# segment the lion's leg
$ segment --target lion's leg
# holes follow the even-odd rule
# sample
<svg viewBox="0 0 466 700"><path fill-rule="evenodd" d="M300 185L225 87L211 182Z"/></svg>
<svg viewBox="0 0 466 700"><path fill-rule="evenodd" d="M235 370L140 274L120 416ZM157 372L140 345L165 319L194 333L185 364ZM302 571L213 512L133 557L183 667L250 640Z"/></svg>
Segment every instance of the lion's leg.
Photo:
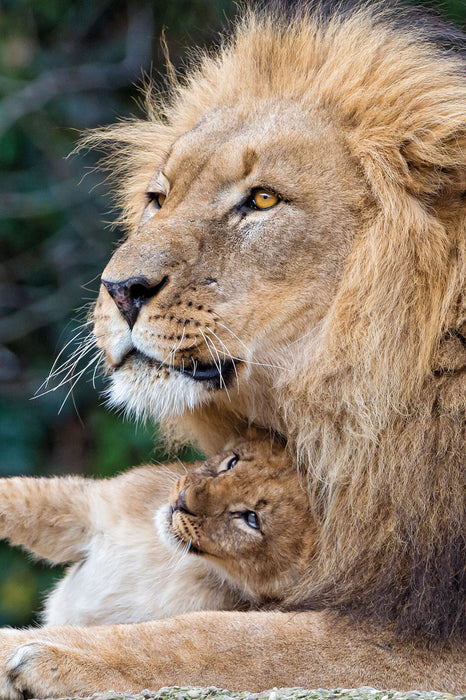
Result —
<svg viewBox="0 0 466 700"><path fill-rule="evenodd" d="M32 552L55 563L75 561L82 557L83 551L91 536L90 528L89 493L94 485L93 481L75 477L55 478L38 478L17 477L0 479L0 538L8 539L13 545L20 545Z"/></svg>
<svg viewBox="0 0 466 700"><path fill-rule="evenodd" d="M330 687L356 687L364 685L402 690L417 689L433 689L458 694L466 689L466 653L465 649L417 650L410 644L391 643L386 635L367 634L341 621L336 621L322 613L258 613L206 612L139 624L89 628L54 628L26 631L0 631L0 697L19 699L22 693L36 697L88 694L109 689L132 692L169 685L214 685L236 690L258 690L278 686Z"/></svg>

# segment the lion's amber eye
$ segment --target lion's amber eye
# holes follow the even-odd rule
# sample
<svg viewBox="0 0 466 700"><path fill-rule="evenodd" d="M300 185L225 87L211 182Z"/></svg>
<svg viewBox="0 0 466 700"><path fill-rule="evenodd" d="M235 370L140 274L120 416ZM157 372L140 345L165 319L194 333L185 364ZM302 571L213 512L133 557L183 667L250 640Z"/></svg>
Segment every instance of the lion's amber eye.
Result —
<svg viewBox="0 0 466 700"><path fill-rule="evenodd" d="M150 192L148 192L147 195L148 204L152 204L156 207L154 208L160 209L163 205L166 199L166 195L162 193Z"/></svg>
<svg viewBox="0 0 466 700"><path fill-rule="evenodd" d="M262 210L269 209L276 205L280 200L278 196L274 193L265 189L257 188L252 191L251 200L251 204L254 208Z"/></svg>

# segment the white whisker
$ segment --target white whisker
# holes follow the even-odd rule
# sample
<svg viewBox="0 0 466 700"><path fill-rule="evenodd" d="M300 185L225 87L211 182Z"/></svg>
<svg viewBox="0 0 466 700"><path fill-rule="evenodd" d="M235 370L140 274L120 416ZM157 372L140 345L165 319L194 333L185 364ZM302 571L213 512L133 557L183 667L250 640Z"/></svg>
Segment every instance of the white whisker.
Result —
<svg viewBox="0 0 466 700"><path fill-rule="evenodd" d="M77 373L76 378L71 381L71 386L64 399L59 409L58 414L60 414L62 410L64 405L71 394L74 388L79 380L83 375L88 368L100 360L100 353L98 353L84 368Z"/></svg>
<svg viewBox="0 0 466 700"><path fill-rule="evenodd" d="M206 326L206 331L210 332L218 341L222 346L224 348L223 352L224 356L229 357L232 362L233 368L235 373L238 392L239 392L239 380L237 371L236 366L235 359L230 352L225 344L214 331L210 328Z"/></svg>
<svg viewBox="0 0 466 700"><path fill-rule="evenodd" d="M241 341L239 337L229 328L223 324L221 322L217 321L217 325L223 328L231 334L244 348L247 352L249 352L249 348L247 347L243 341Z"/></svg>
<svg viewBox="0 0 466 700"><path fill-rule="evenodd" d="M60 371L55 373L52 377L52 379L57 378L62 373L66 371L65 376L55 385L40 392L41 387L37 391L32 398L35 399L39 398L47 394L55 391L65 385L69 381L70 381L80 361L94 348L90 346L82 351L77 357L76 359L71 362L67 362ZM47 386L48 382L45 384L40 385L43 386Z"/></svg>
<svg viewBox="0 0 466 700"><path fill-rule="evenodd" d="M212 340L208 339L199 327L199 331L202 336L216 367L218 371L220 380L220 387L223 383L223 387L227 395L229 401L231 402L231 398L222 374L222 366L220 357L216 347ZM215 358L212 352L211 347L212 347L216 354L217 360Z"/></svg>
<svg viewBox="0 0 466 700"><path fill-rule="evenodd" d="M55 374L60 372L60 368L56 370L57 365L58 361L65 351L72 343L77 341L82 331L81 327L70 340L66 344L58 354L52 366L46 379L43 383L39 388L39 392L44 385L46 386L50 380ZM79 352L79 348L73 352L72 357ZM61 367L68 363L69 359L68 359Z"/></svg>
<svg viewBox="0 0 466 700"><path fill-rule="evenodd" d="M274 369L283 370L286 369L282 366L269 363L255 361L246 359L247 358L236 357L230 354L231 359L246 364L256 366L269 368ZM217 321L217 325L223 328L233 336L245 349L249 353L250 351L243 341L229 328L225 325Z"/></svg>

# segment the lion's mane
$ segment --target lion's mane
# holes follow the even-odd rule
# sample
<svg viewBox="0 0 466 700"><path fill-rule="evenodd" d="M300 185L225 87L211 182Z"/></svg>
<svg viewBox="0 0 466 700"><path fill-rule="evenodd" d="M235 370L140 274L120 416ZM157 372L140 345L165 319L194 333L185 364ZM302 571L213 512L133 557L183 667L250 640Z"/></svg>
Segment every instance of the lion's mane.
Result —
<svg viewBox="0 0 466 700"><path fill-rule="evenodd" d="M310 8L290 16L279 12L248 12L216 52L201 55L184 78L172 77L167 96L147 95L148 118L124 122L90 137L89 142L110 146L109 167L119 176L123 223L131 230L139 219L146 185L158 160L178 135L195 126L204 115L232 104L243 106L246 115L257 100L297 102L303 110L319 104L339 126L377 205L377 214L362 227L354 243L336 297L319 331L309 333L307 342L284 371L272 370L281 423L299 467L307 474L310 498L321 517L318 566L304 583L309 608L327 606L397 622L401 630L437 639L451 635L466 637L466 523L465 488L466 305L465 286L466 262L466 63L459 52L452 51L453 34L442 44L439 28L398 8L393 14L379 5L325 14ZM199 421L197 431L213 430L220 420L213 416L209 429ZM222 430L232 418L225 410Z"/></svg>

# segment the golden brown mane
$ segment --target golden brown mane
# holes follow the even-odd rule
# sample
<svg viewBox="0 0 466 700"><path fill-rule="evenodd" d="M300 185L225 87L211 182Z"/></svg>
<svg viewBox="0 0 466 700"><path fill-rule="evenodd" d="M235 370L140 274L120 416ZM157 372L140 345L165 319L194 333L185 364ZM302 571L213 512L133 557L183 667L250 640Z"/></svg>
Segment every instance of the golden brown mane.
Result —
<svg viewBox="0 0 466 700"><path fill-rule="evenodd" d="M233 35L214 55L204 55L187 77L171 84L169 96L164 99L148 94L148 119L129 121L90 136L88 143L110 146L109 167L121 180L122 220L130 231L140 218L145 189L157 162L177 136L195 126L205 115L233 104L249 115L258 101L295 102L303 109L321 106L339 127L350 152L369 186L374 205L352 247L337 295L320 329L294 346L289 369L277 372L274 379L284 430L300 467L307 472L311 500L321 516L319 576L314 573L305 582L309 606L330 606L398 620L401 629L433 636L466 635L465 376L466 278L466 103L465 62L458 56L440 49L425 26L416 30L393 20L388 13L378 7L322 17L319 13L302 12L293 19L269 12L247 12ZM225 411L224 428L231 418Z"/></svg>

